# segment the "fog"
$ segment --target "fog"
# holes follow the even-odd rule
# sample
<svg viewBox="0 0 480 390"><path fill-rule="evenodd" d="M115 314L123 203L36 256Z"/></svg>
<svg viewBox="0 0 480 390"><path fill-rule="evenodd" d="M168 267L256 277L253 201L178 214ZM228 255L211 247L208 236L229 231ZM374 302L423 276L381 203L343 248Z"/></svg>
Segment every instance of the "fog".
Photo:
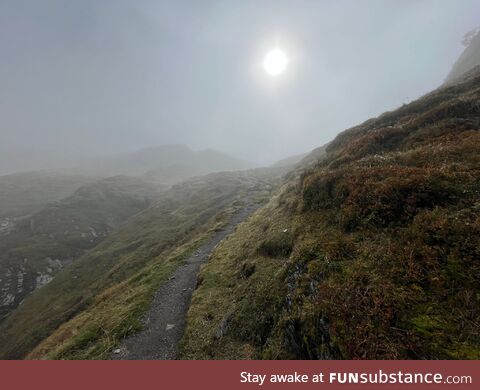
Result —
<svg viewBox="0 0 480 390"><path fill-rule="evenodd" d="M62 0L0 0L0 173L73 165L92 156L112 154L163 144L186 144L195 149L213 148L259 164L267 164L290 155L308 151L329 141L341 130L412 100L440 85L463 48L461 42L464 34L480 24L480 4L479 0L337 1L252 1ZM266 74L261 65L265 54L275 46L284 49L289 61L285 72L276 78Z"/></svg>

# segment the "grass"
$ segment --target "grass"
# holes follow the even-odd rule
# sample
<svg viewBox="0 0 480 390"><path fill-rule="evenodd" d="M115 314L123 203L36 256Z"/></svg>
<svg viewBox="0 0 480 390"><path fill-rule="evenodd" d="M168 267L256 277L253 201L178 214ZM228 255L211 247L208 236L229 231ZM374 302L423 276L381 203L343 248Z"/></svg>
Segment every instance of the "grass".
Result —
<svg viewBox="0 0 480 390"><path fill-rule="evenodd" d="M261 255L263 243L258 244L258 237L265 237L265 233L271 233L274 240L286 229L290 228L290 222L281 216L271 202L267 207L256 213L245 222L239 225L234 234L221 242L201 271L199 278L199 286L194 294L192 302L187 318L188 326L181 347L180 357L190 359L232 358L245 359L258 357L255 352L256 347L264 342L275 316L282 304L282 299L284 295L281 269L287 258L277 259L269 255ZM244 271L248 264L255 264L253 271L246 276ZM268 243L273 239L266 237Z"/></svg>
<svg viewBox="0 0 480 390"><path fill-rule="evenodd" d="M62 325L54 333L39 344L26 358L31 359L108 359L113 348L126 336L142 328L141 318L148 308L154 293L160 286L191 253L207 239L210 233L221 226L224 221L211 221L210 225L214 224L210 230L197 236L191 241L177 248L171 253L159 255L141 270L126 280L116 284L97 295L93 303L85 310ZM229 213L225 213L222 217L227 218Z"/></svg>

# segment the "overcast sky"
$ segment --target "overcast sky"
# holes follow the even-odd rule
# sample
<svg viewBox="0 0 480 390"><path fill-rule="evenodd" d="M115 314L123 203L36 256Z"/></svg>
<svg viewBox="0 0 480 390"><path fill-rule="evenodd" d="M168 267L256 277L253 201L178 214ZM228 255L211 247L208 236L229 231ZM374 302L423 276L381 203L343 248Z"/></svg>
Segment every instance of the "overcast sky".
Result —
<svg viewBox="0 0 480 390"><path fill-rule="evenodd" d="M171 143L184 143L196 149L215 148L249 160L264 163L309 150L327 142L342 130L416 98L440 85L462 50L461 40L465 33L480 24L480 1L476 0L263 1L233 0L227 1L89 0L0 0L0 150L5 171L9 158L35 159L44 152L60 162L67 157L135 150L143 147ZM261 65L265 53L278 46L287 53L289 63L284 74L274 78L265 73Z"/></svg>

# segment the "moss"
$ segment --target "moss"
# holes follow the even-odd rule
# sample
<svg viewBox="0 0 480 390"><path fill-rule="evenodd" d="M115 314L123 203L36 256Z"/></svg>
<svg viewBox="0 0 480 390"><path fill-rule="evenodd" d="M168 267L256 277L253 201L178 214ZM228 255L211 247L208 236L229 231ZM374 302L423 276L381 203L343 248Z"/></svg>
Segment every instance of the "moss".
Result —
<svg viewBox="0 0 480 390"><path fill-rule="evenodd" d="M439 318L440 317L426 314L422 314L412 319L411 322L413 324L414 328L421 336L428 337L432 337L436 333L443 330L445 326Z"/></svg>
<svg viewBox="0 0 480 390"><path fill-rule="evenodd" d="M450 356L454 359L467 360L480 360L480 346L466 342L460 342L454 344L449 352Z"/></svg>

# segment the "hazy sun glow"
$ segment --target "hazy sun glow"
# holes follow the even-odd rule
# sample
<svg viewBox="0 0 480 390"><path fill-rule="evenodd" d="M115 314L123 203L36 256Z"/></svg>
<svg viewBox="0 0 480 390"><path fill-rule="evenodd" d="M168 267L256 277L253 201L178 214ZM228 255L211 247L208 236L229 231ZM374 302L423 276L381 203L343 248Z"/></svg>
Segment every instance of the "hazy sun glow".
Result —
<svg viewBox="0 0 480 390"><path fill-rule="evenodd" d="M266 54L263 62L263 66L265 70L269 75L273 76L277 76L281 74L286 68L288 61L287 55L280 49L274 49Z"/></svg>

